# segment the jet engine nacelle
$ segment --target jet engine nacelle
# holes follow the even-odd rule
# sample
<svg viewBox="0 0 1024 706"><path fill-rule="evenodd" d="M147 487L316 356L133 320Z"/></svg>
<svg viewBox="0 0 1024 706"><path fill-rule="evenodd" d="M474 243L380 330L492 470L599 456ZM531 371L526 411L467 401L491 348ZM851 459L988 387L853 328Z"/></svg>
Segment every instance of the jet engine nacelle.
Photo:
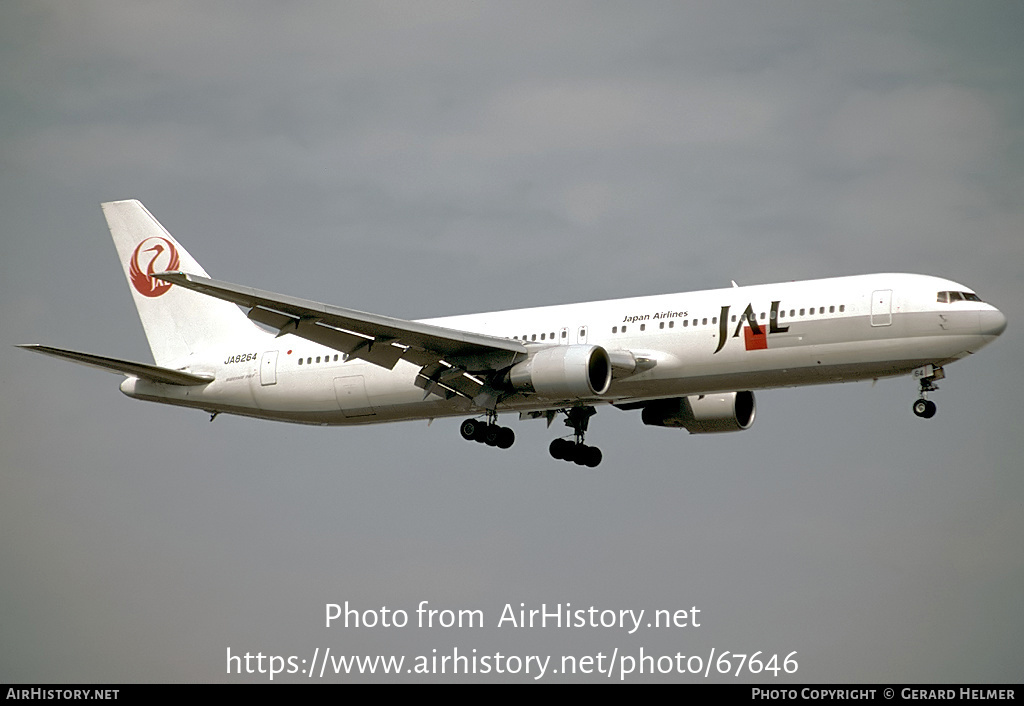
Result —
<svg viewBox="0 0 1024 706"><path fill-rule="evenodd" d="M612 366L609 355L604 348L594 345L577 344L556 346L540 350L510 369L508 379L512 386L519 391L536 393L543 396L562 399L587 398L604 394L610 386Z"/></svg>
<svg viewBox="0 0 1024 706"><path fill-rule="evenodd" d="M642 413L642 423L649 425L678 428L683 427L693 434L746 430L751 426L755 418L756 406L753 391L741 391L728 393L675 398L657 401L645 406Z"/></svg>

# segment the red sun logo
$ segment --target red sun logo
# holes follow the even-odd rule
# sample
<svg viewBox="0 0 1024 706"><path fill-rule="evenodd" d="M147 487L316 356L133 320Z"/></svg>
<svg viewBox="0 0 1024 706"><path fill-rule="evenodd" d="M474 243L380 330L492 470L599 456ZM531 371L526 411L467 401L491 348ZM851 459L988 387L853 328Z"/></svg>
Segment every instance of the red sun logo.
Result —
<svg viewBox="0 0 1024 706"><path fill-rule="evenodd" d="M161 237L150 237L141 242L133 252L129 266L129 278L134 288L141 294L148 297L156 297L161 295L171 288L171 284L157 280L152 277L154 272L163 272L177 270L180 265L180 259L176 249L170 241ZM148 258L148 263L144 270L140 261Z"/></svg>

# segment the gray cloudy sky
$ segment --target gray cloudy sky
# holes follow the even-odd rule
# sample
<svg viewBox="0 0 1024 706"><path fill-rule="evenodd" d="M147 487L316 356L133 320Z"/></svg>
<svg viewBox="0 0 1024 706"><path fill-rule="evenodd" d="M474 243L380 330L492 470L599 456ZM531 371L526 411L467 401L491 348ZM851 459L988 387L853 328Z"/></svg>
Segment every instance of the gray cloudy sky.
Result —
<svg viewBox="0 0 1024 706"><path fill-rule="evenodd" d="M817 3L801 2L490 3L14 2L0 4L0 381L0 680L29 682L266 680L225 674L227 650L275 655L448 653L561 655L798 652L799 672L777 682L1019 681L1024 630L1021 396L1024 234L1024 6L1016 2ZM641 426L638 414L601 409L587 438L606 453L599 470L583 470L548 458L546 446L561 430L512 420L518 443L505 453L459 440L456 420L357 428L307 428L161 407L124 398L114 376L18 351L13 343L38 342L145 361L149 352L99 208L100 201L138 197L215 277L364 310L410 318L792 279L882 271L926 272L964 282L1007 313L1010 328L992 347L947 369L936 418L926 423L910 413L917 389L910 379L758 393L758 423L744 434L700 437ZM503 606L522 603L622 610L700 608L699 629L496 629ZM484 611L484 629L325 629L325 602L413 611L418 603Z"/></svg>

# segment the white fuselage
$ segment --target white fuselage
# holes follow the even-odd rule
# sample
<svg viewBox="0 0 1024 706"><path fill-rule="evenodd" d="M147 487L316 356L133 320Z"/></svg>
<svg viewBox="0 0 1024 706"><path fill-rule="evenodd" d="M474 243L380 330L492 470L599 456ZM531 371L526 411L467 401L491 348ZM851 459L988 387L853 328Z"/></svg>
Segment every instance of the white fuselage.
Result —
<svg viewBox="0 0 1024 706"><path fill-rule="evenodd" d="M497 411L530 412L580 404L629 403L660 398L868 379L903 374L929 363L938 367L963 357L994 340L1005 327L1006 319L994 306L975 300L938 301L940 292L970 292L964 285L927 275L879 274L752 286L455 316L425 321L446 328L524 341L529 349L587 343L605 348L614 359L619 351L637 363L631 375L613 381L606 394L584 400L548 399L535 394L514 394L499 401ZM120 388L130 397L270 419L315 424L357 424L463 415L480 411L462 396L449 399L427 394L413 383L420 367L402 360L391 371L292 335L275 336L255 328L250 336L170 366L198 374L211 373L216 379L207 385L183 387L127 378Z"/></svg>

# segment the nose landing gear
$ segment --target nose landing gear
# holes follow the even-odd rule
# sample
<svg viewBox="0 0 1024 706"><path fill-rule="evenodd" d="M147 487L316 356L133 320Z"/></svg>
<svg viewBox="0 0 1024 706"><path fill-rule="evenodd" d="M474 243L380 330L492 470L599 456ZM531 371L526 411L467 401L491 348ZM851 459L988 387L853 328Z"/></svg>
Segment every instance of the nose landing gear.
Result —
<svg viewBox="0 0 1024 706"><path fill-rule="evenodd" d="M933 383L945 377L943 368L927 365L914 370L912 375L920 381L920 398L914 402L912 407L914 414L919 417L928 419L933 417L937 410L935 403L927 399L928 393L940 389Z"/></svg>

